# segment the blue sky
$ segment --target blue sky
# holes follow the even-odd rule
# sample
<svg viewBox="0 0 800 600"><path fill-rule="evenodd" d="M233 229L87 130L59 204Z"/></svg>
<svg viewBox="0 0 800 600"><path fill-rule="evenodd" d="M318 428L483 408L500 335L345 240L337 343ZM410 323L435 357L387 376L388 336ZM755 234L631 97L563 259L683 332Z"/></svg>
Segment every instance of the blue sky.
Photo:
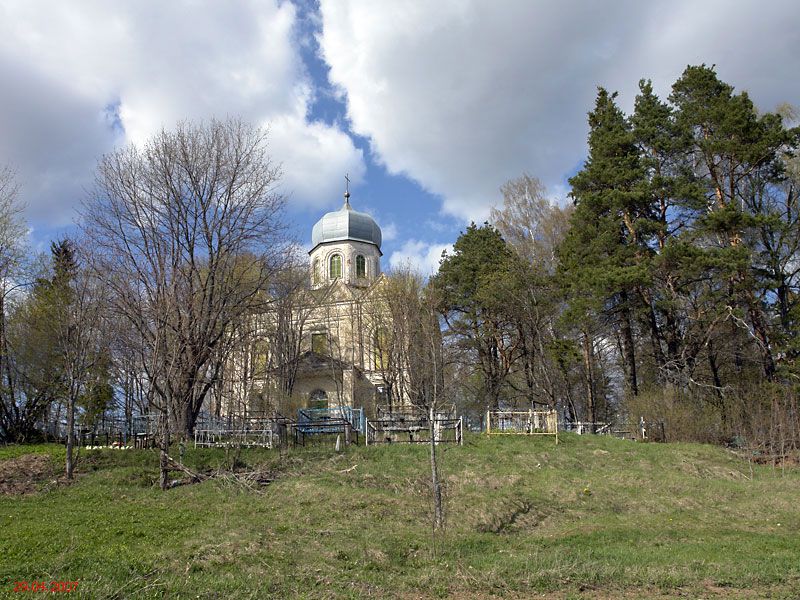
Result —
<svg viewBox="0 0 800 600"><path fill-rule="evenodd" d="M384 240L385 268L403 261L411 262L426 271L433 267L434 258L457 237L463 225L460 220L433 210L441 204L441 199L427 191L411 178L400 174L390 174L377 157L371 153L369 139L354 133L348 126L346 99L330 83L330 68L322 56L318 38L321 34L322 26L318 2L310 0L295 3L298 13L297 36L304 41L298 45L305 66L318 91L310 106L309 119L322 121L331 125L344 124L355 146L364 153L366 171L358 185L353 186L351 203L355 209L368 212L374 216L382 227ZM308 232L318 216L306 213L298 218L299 233ZM344 198L330 199L335 210ZM339 184L345 185L344 175ZM424 261L420 251L425 252ZM405 235L400 237L401 228Z"/></svg>
<svg viewBox="0 0 800 600"><path fill-rule="evenodd" d="M434 269L440 254L471 220L481 221L500 199L498 189L508 179L527 172L543 180L554 198L564 202L567 178L585 158L586 117L599 84L619 92L623 109L630 110L639 78L650 78L663 97L687 64L716 64L721 79L749 92L764 111L784 102L800 104L800 6L795 2L670 1L597 3L466 0L413 1L335 0L189 0L124 2L120 0L29 1L0 0L0 162L16 169L34 248L46 249L50 239L71 229L79 204L90 188L97 158L121 144L140 144L161 127L180 120L237 115L270 129L271 153L283 166L289 218L301 243L309 243L311 225L325 212L341 206L345 172L351 174L353 207L372 213L384 230L384 268L407 259L424 271Z"/></svg>

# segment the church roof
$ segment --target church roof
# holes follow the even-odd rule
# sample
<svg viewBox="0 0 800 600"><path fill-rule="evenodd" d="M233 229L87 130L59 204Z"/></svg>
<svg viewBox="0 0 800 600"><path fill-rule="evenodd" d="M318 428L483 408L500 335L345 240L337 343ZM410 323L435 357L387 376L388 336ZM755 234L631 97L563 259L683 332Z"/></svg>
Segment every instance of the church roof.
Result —
<svg viewBox="0 0 800 600"><path fill-rule="evenodd" d="M315 224L312 230L312 249L323 243L349 240L358 241L374 244L380 250L382 239L381 229L370 215L352 209L349 202L349 192L345 196L345 202L340 210L327 213Z"/></svg>
<svg viewBox="0 0 800 600"><path fill-rule="evenodd" d="M309 350L304 352L297 357L296 361L298 373L315 372L329 370L332 368L336 370L340 370L348 366L346 362L332 357Z"/></svg>

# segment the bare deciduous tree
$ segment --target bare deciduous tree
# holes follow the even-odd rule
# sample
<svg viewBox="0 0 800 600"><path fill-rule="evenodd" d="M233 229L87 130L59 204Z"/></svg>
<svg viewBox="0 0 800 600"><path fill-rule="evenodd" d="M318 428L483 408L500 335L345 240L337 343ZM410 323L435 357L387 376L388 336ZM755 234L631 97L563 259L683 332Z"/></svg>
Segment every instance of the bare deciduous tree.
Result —
<svg viewBox="0 0 800 600"><path fill-rule="evenodd" d="M20 286L21 270L24 254L23 240L26 234L26 227L22 217L22 207L18 201L19 187L13 172L9 167L0 167L0 384L0 439L14 439L20 441L33 431L35 421L43 407L35 402L20 402L12 366L9 356L7 321L9 295Z"/></svg>
<svg viewBox="0 0 800 600"><path fill-rule="evenodd" d="M562 207L547 197L546 190L540 180L527 173L506 183L500 188L504 198L502 207L492 209L490 219L506 241L522 260L511 286L506 286L504 292L513 315L521 350L509 384L514 390L522 391L531 408L536 404L545 404L553 408L565 407L570 415L575 416L572 388L574 384L567 368L564 341L565 333L559 330L559 317L563 308L553 278L558 262L556 250L565 237L574 206ZM587 412L591 413L593 395L587 394ZM585 369L587 373L588 389L594 389L589 370ZM579 340L569 340L577 347Z"/></svg>
<svg viewBox="0 0 800 600"><path fill-rule="evenodd" d="M446 354L437 309L434 287L424 285L422 277L410 269L396 269L387 281L381 296L390 316L391 323L385 351L385 361L393 363L395 371L403 373L404 386L410 401L415 407L426 413L429 428L431 484L434 512L433 526L435 531L444 525L442 490L436 444L437 440L435 428L437 416L442 410L448 398L445 382Z"/></svg>
<svg viewBox="0 0 800 600"><path fill-rule="evenodd" d="M58 352L58 368L63 379L61 385L67 410L67 439L65 471L67 479L72 479L74 464L73 450L75 443L75 425L76 407L80 399L89 397L97 383L93 376L99 363L106 359L108 354L105 321L107 306L104 287L87 271L85 257L81 259L79 250L69 239L53 244L54 266L53 280L50 285L50 321Z"/></svg>
<svg viewBox="0 0 800 600"><path fill-rule="evenodd" d="M570 206L561 207L547 197L545 188L539 179L526 173L518 178L510 180L501 186L500 190L503 195L503 206L499 208L492 208L490 220L508 242L524 260L549 273L553 272L557 262L556 249L563 239L569 226L569 218L574 209Z"/></svg>
<svg viewBox="0 0 800 600"><path fill-rule="evenodd" d="M305 333L306 323L315 305L315 301L308 289L308 277L306 269L298 264L286 270L276 279L271 287L271 296L274 301L274 317L268 335L270 372L275 376L277 389L282 399L288 399L293 395Z"/></svg>
<svg viewBox="0 0 800 600"><path fill-rule="evenodd" d="M112 293L114 309L132 325L142 339L150 360L143 361L154 400L182 436L190 436L207 393L216 384L223 361L214 359L229 350L236 337L234 324L266 303L265 286L280 266L288 242L280 217L284 199L275 191L280 172L267 153L267 133L237 120L213 121L204 124L180 123L174 131L162 131L142 147L131 146L102 157L98 165L94 193L83 209L83 231L94 247L97 274Z"/></svg>

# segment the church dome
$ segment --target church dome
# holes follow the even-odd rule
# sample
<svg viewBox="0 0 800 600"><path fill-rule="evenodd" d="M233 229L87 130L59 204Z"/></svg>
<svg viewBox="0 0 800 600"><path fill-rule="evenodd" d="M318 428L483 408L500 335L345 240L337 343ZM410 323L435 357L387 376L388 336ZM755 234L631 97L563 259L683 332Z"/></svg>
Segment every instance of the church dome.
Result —
<svg viewBox="0 0 800 600"><path fill-rule="evenodd" d="M326 213L314 226L312 230L312 249L323 243L349 240L358 241L374 244L380 250L382 239L381 229L370 215L352 209L349 202L349 194L345 195L345 204L337 211Z"/></svg>

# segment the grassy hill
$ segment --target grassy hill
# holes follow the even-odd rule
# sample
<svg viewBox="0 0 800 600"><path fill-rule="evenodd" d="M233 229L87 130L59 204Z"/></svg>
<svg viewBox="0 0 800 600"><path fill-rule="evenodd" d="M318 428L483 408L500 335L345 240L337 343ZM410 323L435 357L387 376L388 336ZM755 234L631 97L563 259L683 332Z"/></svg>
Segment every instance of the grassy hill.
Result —
<svg viewBox="0 0 800 600"><path fill-rule="evenodd" d="M275 450L242 451L239 470L267 469L276 480L250 490L226 476L162 492L155 488L157 453L148 451L82 451L77 482L69 486L53 480L64 450L56 446L0 448L0 541L0 592L13 598L14 581L80 581L77 596L91 598L257 598L280 597L334 598L521 597L570 598L663 597L800 598L800 471L752 465L721 448L688 444L640 444L610 438L566 435L557 447L551 439L469 437L465 446L442 448L442 468L446 485L447 529L433 541L428 486L427 447L355 447L336 455L330 446L292 450L283 459ZM222 450L187 450L185 464L207 472L234 459Z"/></svg>

